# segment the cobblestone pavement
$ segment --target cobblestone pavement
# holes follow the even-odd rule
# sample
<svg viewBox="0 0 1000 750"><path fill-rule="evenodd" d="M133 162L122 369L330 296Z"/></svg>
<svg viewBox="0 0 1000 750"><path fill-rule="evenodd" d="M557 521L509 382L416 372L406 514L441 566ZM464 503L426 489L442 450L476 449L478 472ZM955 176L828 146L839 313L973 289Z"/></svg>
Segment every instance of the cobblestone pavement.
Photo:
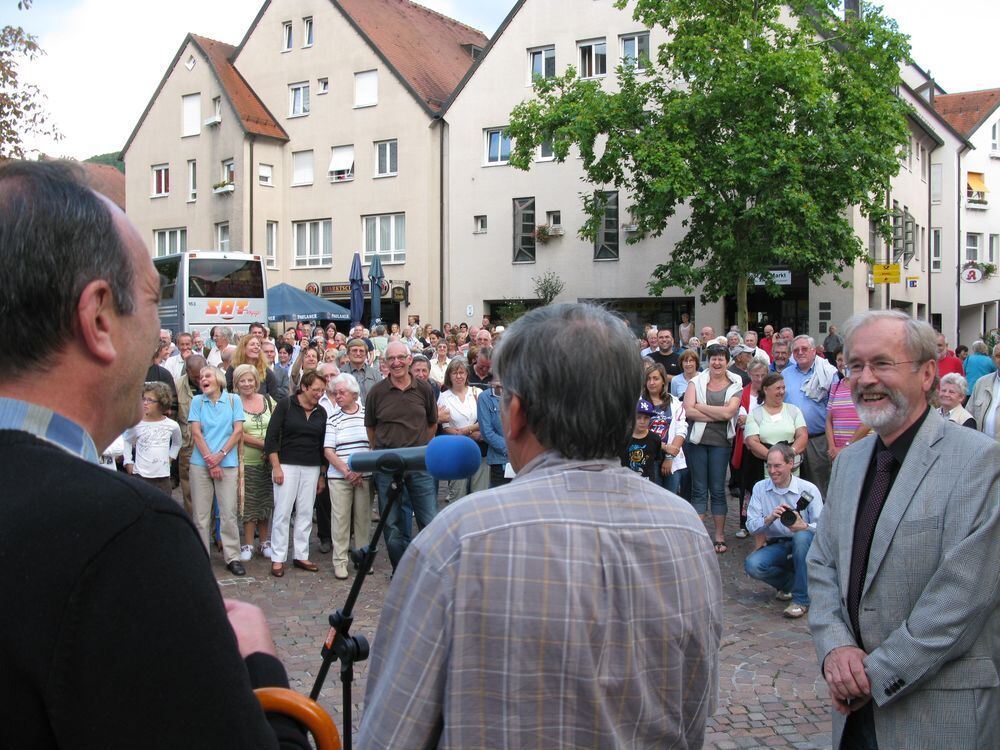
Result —
<svg viewBox="0 0 1000 750"><path fill-rule="evenodd" d="M720 656L720 708L708 723L705 747L720 750L739 748L829 748L831 740L826 688L818 668L805 617L792 622L781 615L786 603L774 600L774 590L745 576L742 565L752 542L734 538L737 522L732 511L726 527L730 550L719 557L725 595L725 627ZM225 568L217 552L211 560L224 596L242 599L261 606L268 618L279 654L288 671L292 688L307 695L311 691L321 664L320 651L328 630L328 615L343 605L354 577L342 582L333 578L331 555L320 555L314 535L311 558L320 565L319 573L310 573L286 566L286 575L280 579L269 576L269 561L258 557L246 564L247 577L235 578ZM364 584L355 608L353 634L362 634L373 644L382 601L388 588L389 564L382 546L373 573ZM332 665L318 700L342 728L341 691L338 664ZM363 701L368 662L357 665L353 690L353 725L357 727ZM730 499L730 510L735 511L735 501Z"/></svg>

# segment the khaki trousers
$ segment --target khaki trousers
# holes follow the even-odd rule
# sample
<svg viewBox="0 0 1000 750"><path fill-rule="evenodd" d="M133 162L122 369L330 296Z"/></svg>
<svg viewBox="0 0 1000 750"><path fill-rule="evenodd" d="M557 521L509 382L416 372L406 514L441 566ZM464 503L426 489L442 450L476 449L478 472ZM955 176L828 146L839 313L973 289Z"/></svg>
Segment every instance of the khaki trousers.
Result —
<svg viewBox="0 0 1000 750"><path fill-rule="evenodd" d="M223 556L226 564L239 559L240 549L240 540L237 516L237 494L238 468L222 468L223 476L221 480L212 480L208 467L190 465L190 484L192 496L193 519L206 549L211 550L210 541L211 517L213 496L218 500L221 536L223 545Z"/></svg>

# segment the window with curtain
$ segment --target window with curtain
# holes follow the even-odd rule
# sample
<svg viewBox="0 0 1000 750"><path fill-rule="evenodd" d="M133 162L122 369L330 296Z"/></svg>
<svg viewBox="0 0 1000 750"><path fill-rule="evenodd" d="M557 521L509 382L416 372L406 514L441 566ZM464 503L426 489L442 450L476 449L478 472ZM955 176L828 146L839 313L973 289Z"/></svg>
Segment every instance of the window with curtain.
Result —
<svg viewBox="0 0 1000 750"><path fill-rule="evenodd" d="M383 264L404 263L406 258L405 213L366 216L362 217L363 224L364 248L363 260L365 264L369 264L374 256L378 255Z"/></svg>

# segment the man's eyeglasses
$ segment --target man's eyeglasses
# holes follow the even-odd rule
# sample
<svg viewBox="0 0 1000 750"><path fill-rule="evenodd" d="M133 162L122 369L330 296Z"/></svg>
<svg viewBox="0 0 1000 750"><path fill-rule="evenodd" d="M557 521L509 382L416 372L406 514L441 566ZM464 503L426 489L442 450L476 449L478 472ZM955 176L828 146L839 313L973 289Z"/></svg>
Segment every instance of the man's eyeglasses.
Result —
<svg viewBox="0 0 1000 750"><path fill-rule="evenodd" d="M861 376L866 366L874 375L879 376L888 374L900 365L918 363L914 360L897 361L886 359L880 359L873 361L863 362L859 360L853 360L847 363L846 370L848 376Z"/></svg>
<svg viewBox="0 0 1000 750"><path fill-rule="evenodd" d="M406 360L409 355L393 355L391 356L387 356L383 359L388 362L397 362L397 361L401 362Z"/></svg>

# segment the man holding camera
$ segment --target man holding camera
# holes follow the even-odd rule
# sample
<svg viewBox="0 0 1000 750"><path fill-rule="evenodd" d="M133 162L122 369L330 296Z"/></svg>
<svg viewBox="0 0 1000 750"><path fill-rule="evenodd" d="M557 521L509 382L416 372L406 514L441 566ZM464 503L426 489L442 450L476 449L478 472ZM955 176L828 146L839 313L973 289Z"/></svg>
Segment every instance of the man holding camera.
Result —
<svg viewBox="0 0 1000 750"><path fill-rule="evenodd" d="M805 615L809 607L808 583L806 559L823 507L822 495L814 484L793 475L795 455L791 447L784 443L778 443L768 450L765 467L770 477L755 483L747 511L747 529L754 534L760 546L748 556L745 562L745 572L752 578L763 581L777 589L777 599L791 602L783 612L786 617L795 619Z"/></svg>

